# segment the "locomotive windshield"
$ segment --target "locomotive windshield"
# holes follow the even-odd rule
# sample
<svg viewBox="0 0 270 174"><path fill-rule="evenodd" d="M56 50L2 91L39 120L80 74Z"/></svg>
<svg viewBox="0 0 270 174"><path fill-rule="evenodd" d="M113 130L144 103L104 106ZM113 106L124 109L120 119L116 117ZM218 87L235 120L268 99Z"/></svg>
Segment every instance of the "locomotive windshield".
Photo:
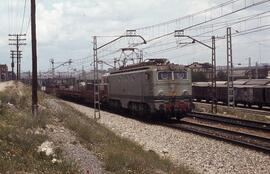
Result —
<svg viewBox="0 0 270 174"><path fill-rule="evenodd" d="M187 79L187 72L174 72L174 79L178 80Z"/></svg>
<svg viewBox="0 0 270 174"><path fill-rule="evenodd" d="M187 72L158 72L158 80L174 80L172 79L176 80L180 80L187 79Z"/></svg>
<svg viewBox="0 0 270 174"><path fill-rule="evenodd" d="M158 72L158 80L172 80L172 72Z"/></svg>

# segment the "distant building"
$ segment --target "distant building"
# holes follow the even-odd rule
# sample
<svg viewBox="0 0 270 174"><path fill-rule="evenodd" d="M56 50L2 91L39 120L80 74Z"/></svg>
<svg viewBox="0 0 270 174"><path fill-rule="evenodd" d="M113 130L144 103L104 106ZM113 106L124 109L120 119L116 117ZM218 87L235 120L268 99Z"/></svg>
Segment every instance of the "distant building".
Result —
<svg viewBox="0 0 270 174"><path fill-rule="evenodd" d="M210 81L211 77L212 69L212 65L209 63L203 63L195 62L187 66L192 70L192 72L196 73L200 73L200 72L205 75L207 81Z"/></svg>
<svg viewBox="0 0 270 174"><path fill-rule="evenodd" d="M270 66L270 65L266 64L261 64L257 66L245 67L234 67L234 78L237 79L246 79L250 78L255 79L264 79L268 77L269 76ZM225 66L221 66L217 68L217 74L220 71L227 73L227 67Z"/></svg>
<svg viewBox="0 0 270 174"><path fill-rule="evenodd" d="M234 69L234 79L246 79L250 78L255 79L261 79L270 78L270 65L268 64L259 64L258 66L244 67L239 67L235 66ZM211 79L212 67L210 63L201 63L195 62L188 66L192 71L194 75L194 78L200 78L195 80L196 81L202 79L202 81L211 81ZM224 81L222 80L227 80L227 66L217 66L216 70L217 76L217 80L219 80ZM204 77L206 78L202 78L202 77Z"/></svg>
<svg viewBox="0 0 270 174"><path fill-rule="evenodd" d="M4 81L8 80L8 66L6 65L0 65L0 81Z"/></svg>
<svg viewBox="0 0 270 174"><path fill-rule="evenodd" d="M14 72L12 75L12 71L8 71L7 78L9 80L15 80L16 78L16 74Z"/></svg>

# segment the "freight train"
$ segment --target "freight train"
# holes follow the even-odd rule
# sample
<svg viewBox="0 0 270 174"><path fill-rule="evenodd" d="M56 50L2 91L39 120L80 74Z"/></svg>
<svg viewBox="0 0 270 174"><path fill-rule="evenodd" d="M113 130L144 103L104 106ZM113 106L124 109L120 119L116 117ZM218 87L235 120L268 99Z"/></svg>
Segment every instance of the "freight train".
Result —
<svg viewBox="0 0 270 174"><path fill-rule="evenodd" d="M233 82L234 84L234 95L236 107L239 103L245 106L251 107L255 105L261 108L265 106L270 106L270 79L255 79L251 80L247 79L240 79ZM196 101L201 102L199 101L204 100L207 102L211 102L211 82L196 82L192 84L193 98ZM227 82L223 81L219 81L221 82L217 82L217 100L218 102L222 102L223 104L227 104L228 91L227 90Z"/></svg>
<svg viewBox="0 0 270 174"><path fill-rule="evenodd" d="M125 66L113 71L107 75L103 76L99 86L100 90L100 104L114 110L118 110L122 109L128 111L132 114L148 118L148 119L155 116L161 116L168 119L174 117L180 119L185 113L190 112L194 106L192 102L192 88L191 71L184 66L170 63L167 59L148 59L141 63ZM92 103L94 100L94 87L93 83L85 83L84 82L71 86L60 86L54 91L58 97L66 97Z"/></svg>

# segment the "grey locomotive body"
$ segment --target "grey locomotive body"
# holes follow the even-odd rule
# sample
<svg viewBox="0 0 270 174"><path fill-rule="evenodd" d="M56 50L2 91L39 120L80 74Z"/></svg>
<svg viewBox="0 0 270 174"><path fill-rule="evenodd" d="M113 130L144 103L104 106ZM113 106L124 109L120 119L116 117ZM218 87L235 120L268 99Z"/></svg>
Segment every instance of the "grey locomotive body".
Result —
<svg viewBox="0 0 270 174"><path fill-rule="evenodd" d="M126 67L113 72L107 77L108 83L108 99L109 105L115 108L122 108L127 109L133 113L136 113L141 115L148 116L155 114L161 114L165 116L174 117L174 116L179 118L182 113L189 112L193 107L191 98L192 92L191 72L183 66L171 64L165 59L151 59L146 62Z"/></svg>

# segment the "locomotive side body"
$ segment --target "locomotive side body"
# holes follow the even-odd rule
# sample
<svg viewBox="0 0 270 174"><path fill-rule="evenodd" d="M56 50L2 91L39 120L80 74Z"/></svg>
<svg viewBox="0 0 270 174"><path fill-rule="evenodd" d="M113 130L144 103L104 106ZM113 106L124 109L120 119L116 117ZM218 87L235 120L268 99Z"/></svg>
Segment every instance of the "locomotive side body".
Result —
<svg viewBox="0 0 270 174"><path fill-rule="evenodd" d="M153 82L149 80L145 80L146 73L151 74L151 71L148 69L139 69L129 72L121 72L113 73L108 76L108 97L110 106L117 108L123 107L124 108L129 108L132 102L137 103L145 103L144 98L145 100L145 96L149 96L152 94L150 88L153 84Z"/></svg>
<svg viewBox="0 0 270 174"><path fill-rule="evenodd" d="M174 67L167 65L152 65L150 66L142 66L135 68L126 69L113 72L108 77L108 98L110 106L116 108L123 108L140 115L147 116L157 115L159 114L171 117L179 116L181 113L188 112L192 109L192 105L191 96L192 92L191 85L191 73L183 67L178 66L174 65Z"/></svg>

